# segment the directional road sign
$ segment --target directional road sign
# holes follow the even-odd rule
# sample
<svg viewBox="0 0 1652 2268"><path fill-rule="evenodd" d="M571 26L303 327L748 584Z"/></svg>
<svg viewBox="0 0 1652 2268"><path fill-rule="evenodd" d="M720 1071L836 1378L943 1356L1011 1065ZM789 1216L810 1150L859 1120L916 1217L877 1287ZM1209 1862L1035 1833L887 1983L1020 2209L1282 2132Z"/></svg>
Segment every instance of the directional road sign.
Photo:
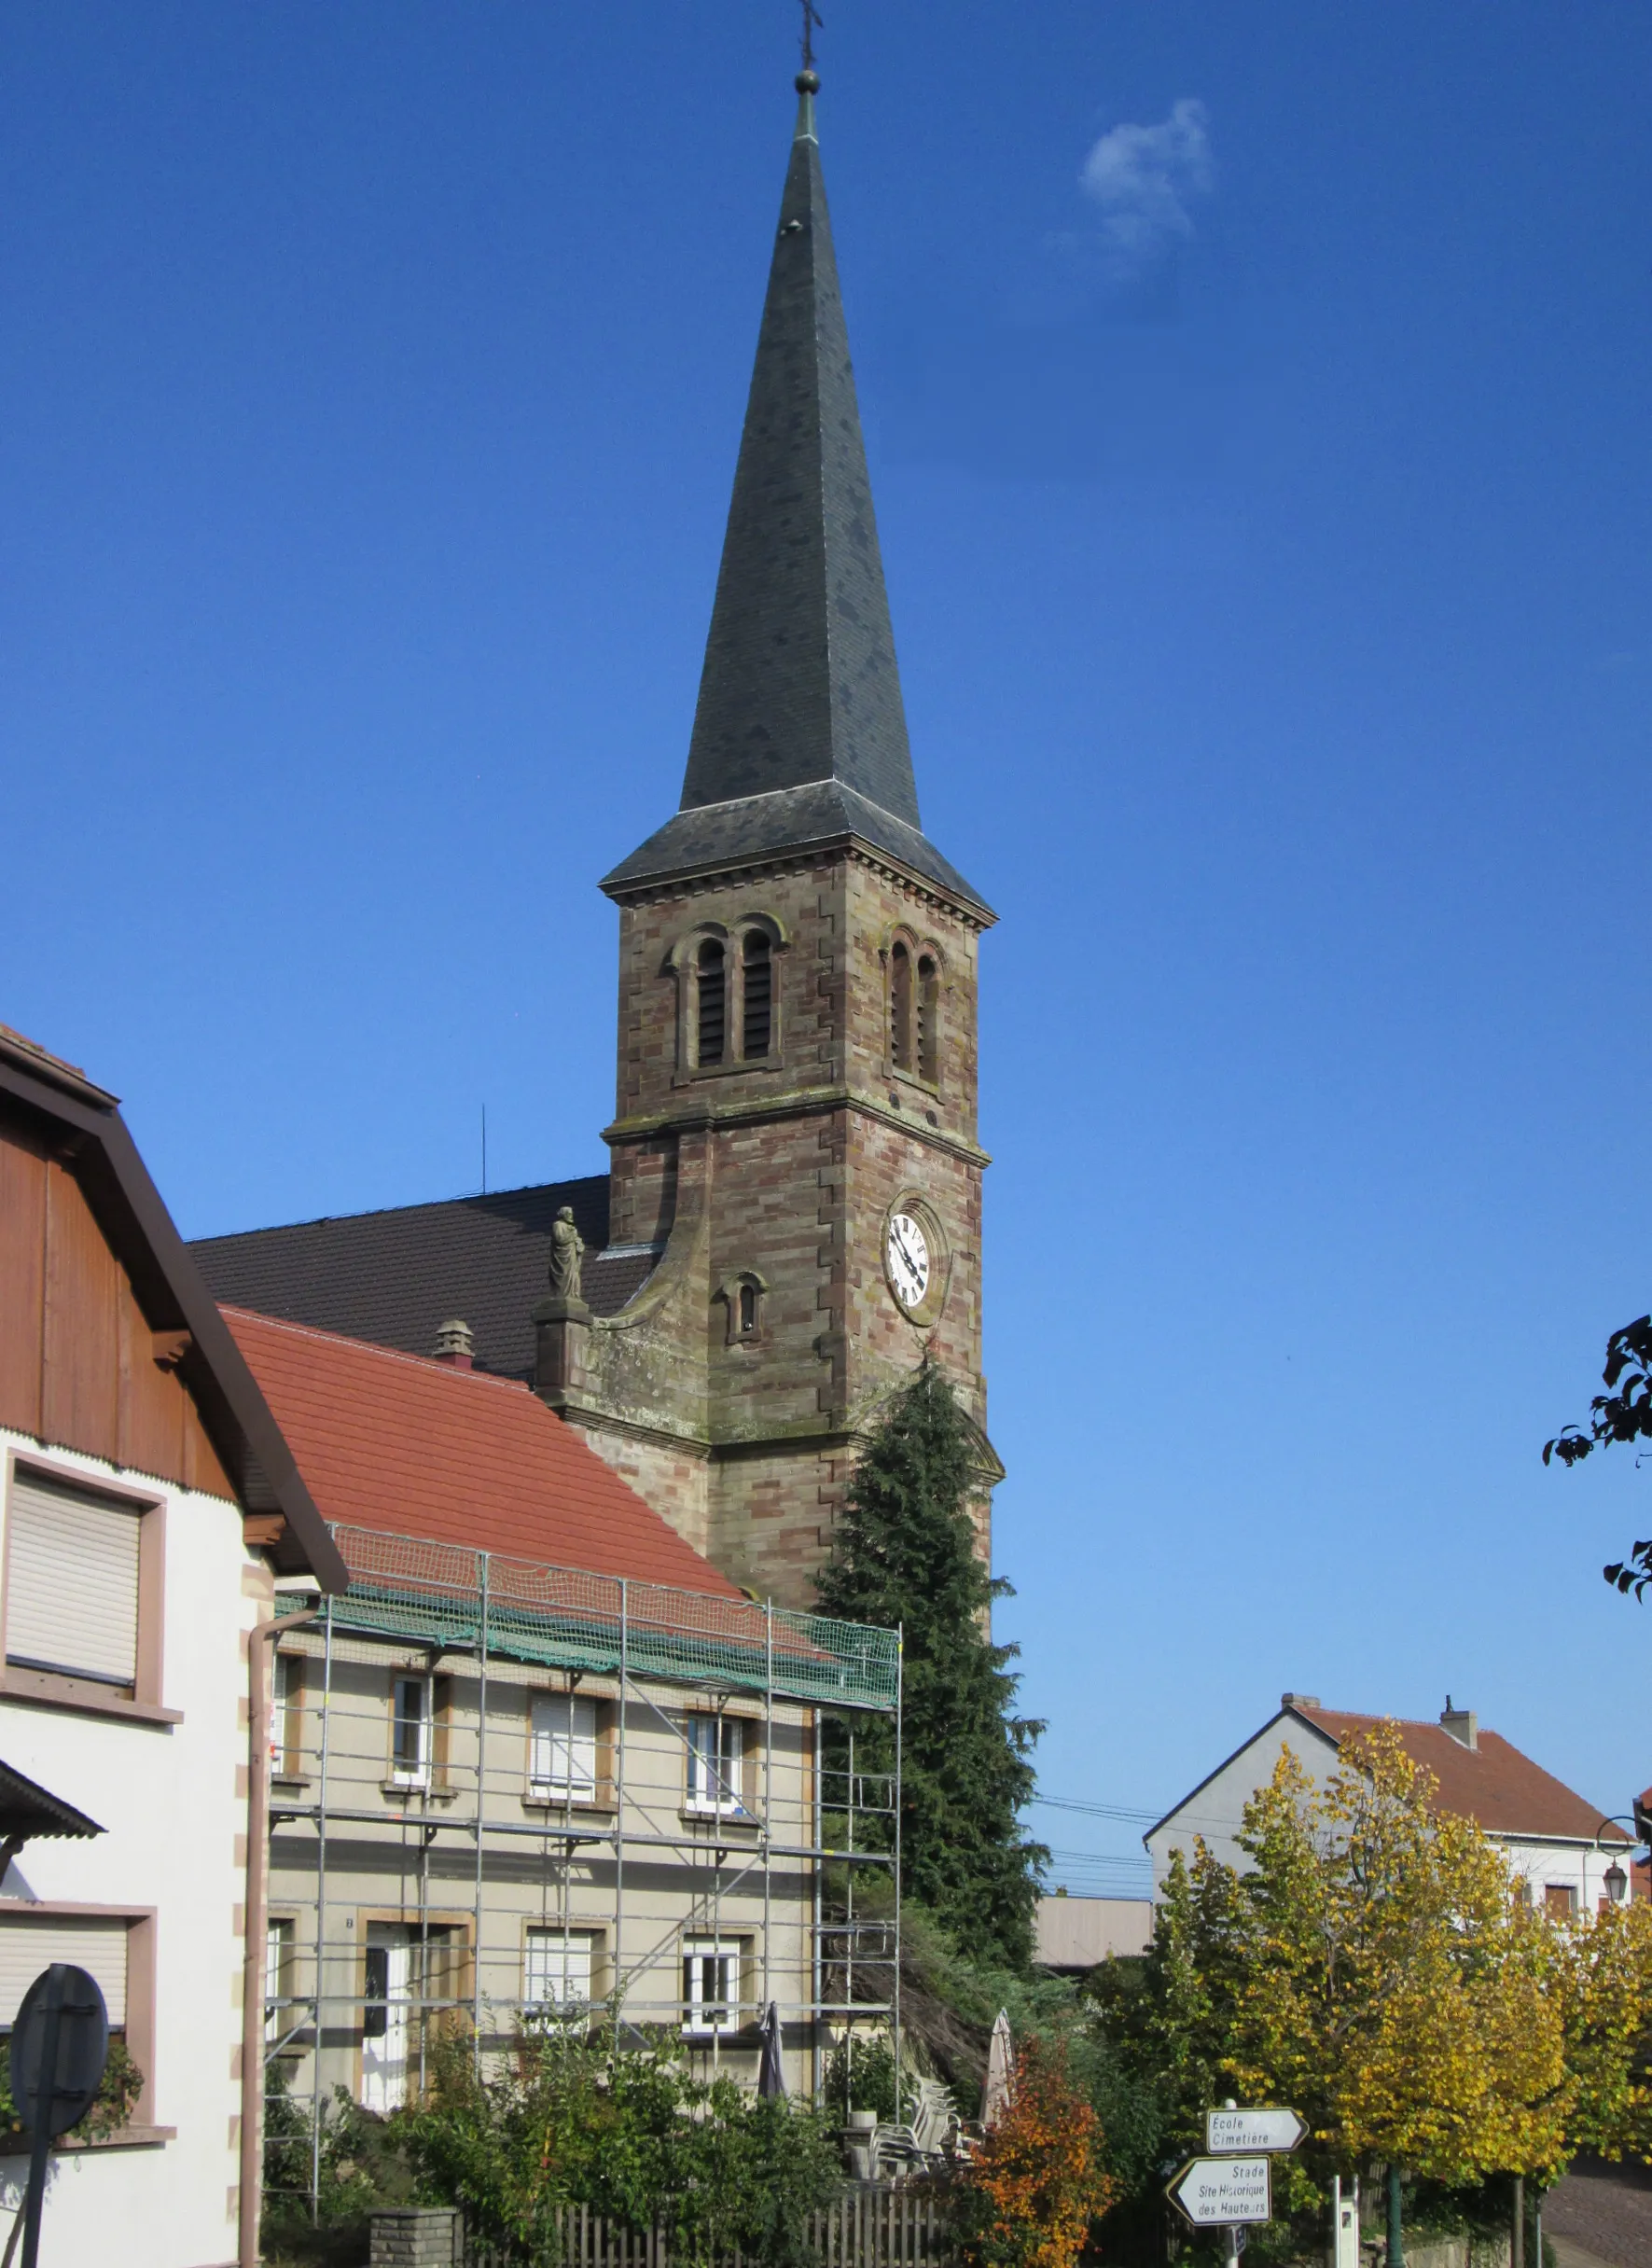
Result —
<svg viewBox="0 0 1652 2268"><path fill-rule="evenodd" d="M1266 2155L1199 2158L1188 2162L1171 2181L1167 2192L1173 2204L1195 2227L1228 2226L1264 2222L1270 2218L1270 2159Z"/></svg>
<svg viewBox="0 0 1652 2268"><path fill-rule="evenodd" d="M1213 2152L1287 2152L1295 2150L1307 2134L1306 2123L1296 2110L1282 2108L1211 2110L1206 2113L1206 2148Z"/></svg>

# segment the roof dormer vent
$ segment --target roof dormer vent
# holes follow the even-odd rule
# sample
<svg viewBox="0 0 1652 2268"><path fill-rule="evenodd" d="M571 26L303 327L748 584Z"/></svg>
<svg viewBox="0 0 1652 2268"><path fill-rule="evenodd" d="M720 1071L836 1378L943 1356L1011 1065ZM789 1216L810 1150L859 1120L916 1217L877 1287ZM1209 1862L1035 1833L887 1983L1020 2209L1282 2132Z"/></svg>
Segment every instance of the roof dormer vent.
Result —
<svg viewBox="0 0 1652 2268"><path fill-rule="evenodd" d="M1454 1709L1451 1698L1448 1693L1445 1708L1439 1719L1442 1729L1452 1738L1470 1751L1478 1752L1478 1717L1473 1711Z"/></svg>
<svg viewBox="0 0 1652 2268"><path fill-rule="evenodd" d="M473 1333L468 1324L462 1319L454 1318L443 1322L438 1329L434 1353L435 1359L456 1369L468 1370L473 1369Z"/></svg>

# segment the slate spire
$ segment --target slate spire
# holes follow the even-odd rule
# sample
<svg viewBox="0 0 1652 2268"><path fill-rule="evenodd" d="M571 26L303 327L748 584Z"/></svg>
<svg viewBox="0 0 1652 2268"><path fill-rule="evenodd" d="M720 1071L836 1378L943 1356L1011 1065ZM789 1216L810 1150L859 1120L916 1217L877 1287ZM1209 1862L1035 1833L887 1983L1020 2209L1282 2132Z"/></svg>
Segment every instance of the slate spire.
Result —
<svg viewBox="0 0 1652 2268"><path fill-rule="evenodd" d="M804 74L736 474L682 799L685 809L835 777L916 828L919 812L814 121L813 73Z"/></svg>
<svg viewBox="0 0 1652 2268"><path fill-rule="evenodd" d="M798 77L798 104L678 816L605 879L605 889L845 834L862 836L977 905L983 903L923 835L813 114L818 77L808 68Z"/></svg>

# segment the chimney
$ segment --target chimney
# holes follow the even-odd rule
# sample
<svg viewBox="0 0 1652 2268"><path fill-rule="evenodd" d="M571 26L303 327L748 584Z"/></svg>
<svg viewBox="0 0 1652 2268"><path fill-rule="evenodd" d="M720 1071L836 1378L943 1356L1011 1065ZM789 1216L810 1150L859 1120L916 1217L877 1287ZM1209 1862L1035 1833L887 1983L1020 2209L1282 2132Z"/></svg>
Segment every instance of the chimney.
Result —
<svg viewBox="0 0 1652 2268"><path fill-rule="evenodd" d="M473 1334L467 1323L462 1319L454 1318L443 1322L438 1329L434 1353L435 1359L451 1367L467 1371L473 1369Z"/></svg>
<svg viewBox="0 0 1652 2268"><path fill-rule="evenodd" d="M1320 1697L1309 1694L1287 1691L1281 1695L1281 1706L1285 1709L1312 1710L1322 1706Z"/></svg>
<svg viewBox="0 0 1652 2268"><path fill-rule="evenodd" d="M1441 1714L1439 1720L1442 1729L1452 1738L1470 1751L1478 1752L1478 1717L1473 1711L1455 1709L1451 1697L1448 1693L1445 1710Z"/></svg>

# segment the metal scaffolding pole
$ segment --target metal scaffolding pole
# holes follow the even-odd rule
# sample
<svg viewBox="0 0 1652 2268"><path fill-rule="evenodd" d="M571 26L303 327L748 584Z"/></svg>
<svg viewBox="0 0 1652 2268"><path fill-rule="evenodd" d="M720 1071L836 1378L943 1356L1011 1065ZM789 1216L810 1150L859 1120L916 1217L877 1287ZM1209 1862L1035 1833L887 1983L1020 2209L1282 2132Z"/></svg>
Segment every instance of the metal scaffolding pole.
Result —
<svg viewBox="0 0 1652 2268"><path fill-rule="evenodd" d="M807 2028L817 2093L832 2021L894 2020L899 2062L899 1896L893 1993L856 1999L857 1872L867 1863L898 1873L901 1672L897 1636L775 1607L512 1562L498 1554L361 1531L342 1531L352 1589L326 1602L304 1670L321 1688L288 1743L315 1760L314 1802L304 1802L305 1755L291 1757L284 1794L271 1793L286 1913L313 1905L313 1976L274 1993L280 2006L308 2010L309 2164L299 2173L303 2120L293 2141L289 2193L319 2210L328 2083L358 2068L366 2099L383 2108L426 2081L438 2015L467 2018L478 2066L503 2044L491 2016L536 2000L572 1992L576 1928L597 1953L606 1933L613 2045L621 2047L629 1995L638 2018L681 2028L686 2048L708 2051L712 2068L751 2052L752 1999ZM545 1764L535 1760L530 1699L525 1786L514 1783L493 1718L543 1690L566 1693L567 1721ZM866 1710L895 1717L894 1834L862 1831L882 1806L860 1783L856 1725ZM615 1694L607 1766L576 1762L578 1687L593 1674ZM421 1762L398 1766L395 1714L410 1649L423 1656ZM827 1850L827 1716L847 1721L843 1849ZM688 2025L680 1942L710 1926L704 2025ZM304 2025L282 2025L267 2059L305 2053ZM827 1920L826 1861L847 1874L840 1921ZM384 1922L396 1954L368 1965L368 1929ZM550 1814L533 1818L538 1773L552 1774ZM520 1972L508 1993L493 1983L503 1960ZM633 1958L637 1920L652 1941Z"/></svg>

